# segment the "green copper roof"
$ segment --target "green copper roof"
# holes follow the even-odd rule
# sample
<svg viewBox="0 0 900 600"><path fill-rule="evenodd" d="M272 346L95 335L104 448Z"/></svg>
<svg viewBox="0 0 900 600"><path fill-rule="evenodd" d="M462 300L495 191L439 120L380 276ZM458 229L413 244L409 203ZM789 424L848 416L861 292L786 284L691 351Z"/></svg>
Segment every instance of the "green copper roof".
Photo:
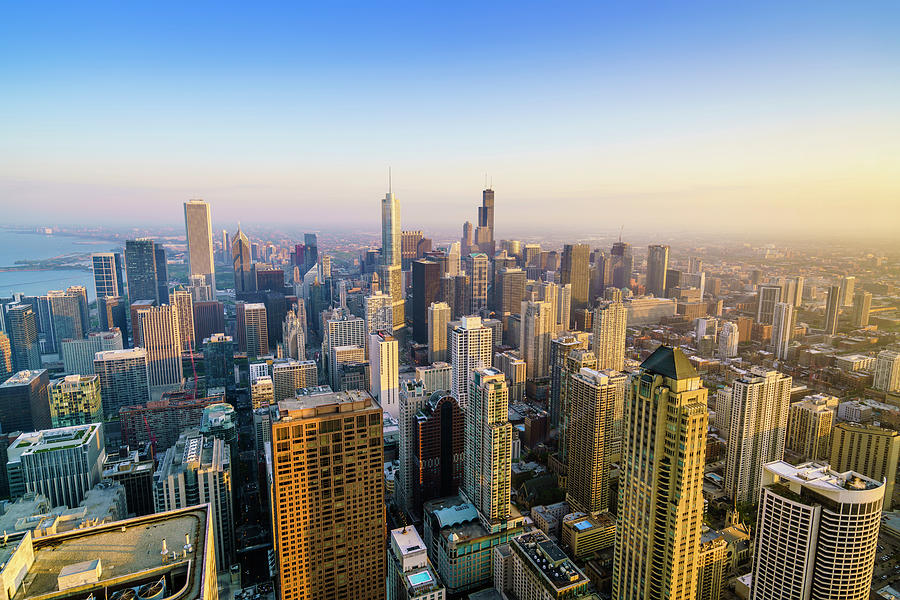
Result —
<svg viewBox="0 0 900 600"><path fill-rule="evenodd" d="M677 380L696 377L700 376L689 361L681 351L665 345L659 347L643 362L641 366L644 370Z"/></svg>

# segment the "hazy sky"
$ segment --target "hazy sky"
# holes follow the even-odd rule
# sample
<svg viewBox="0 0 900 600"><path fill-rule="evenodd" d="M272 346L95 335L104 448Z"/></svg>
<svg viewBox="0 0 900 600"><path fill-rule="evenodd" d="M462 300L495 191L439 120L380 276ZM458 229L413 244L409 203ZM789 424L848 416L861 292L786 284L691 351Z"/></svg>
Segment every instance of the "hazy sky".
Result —
<svg viewBox="0 0 900 600"><path fill-rule="evenodd" d="M326 2L304 7L264 2L6 2L0 10L0 215L12 222L179 222L184 199L200 196L213 204L214 222L294 223L302 227L377 226L390 164L406 227L454 227L473 219L487 172L497 193L497 232L543 226L607 229L745 229L897 232L900 219L900 2L697 2L656 3L507 3L454 2L378 3Z"/></svg>

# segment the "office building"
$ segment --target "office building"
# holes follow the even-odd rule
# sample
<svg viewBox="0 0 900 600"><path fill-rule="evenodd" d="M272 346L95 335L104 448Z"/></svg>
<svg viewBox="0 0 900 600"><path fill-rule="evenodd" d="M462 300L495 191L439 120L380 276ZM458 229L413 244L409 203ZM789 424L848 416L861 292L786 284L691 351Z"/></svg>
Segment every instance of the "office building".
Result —
<svg viewBox="0 0 900 600"><path fill-rule="evenodd" d="M203 413L206 407L222 402L221 396L207 397L194 399L183 393L174 397L181 399L173 399L172 395L164 394L163 399L142 404L124 407L119 411L123 442L132 447L143 446L152 442L155 449L160 452L174 445L183 431L190 428L200 428L203 420Z"/></svg>
<svg viewBox="0 0 900 600"><path fill-rule="evenodd" d="M569 557L541 530L532 530L509 541L508 545L499 546L493 550L494 562L498 567L494 573L495 589L514 598L538 598L542 599L590 598L588 591L589 581L587 577Z"/></svg>
<svg viewBox="0 0 900 600"><path fill-rule="evenodd" d="M306 348L307 332L305 303L303 299L299 299L292 307L288 309L282 325L282 344L285 358L290 358L301 361L306 359Z"/></svg>
<svg viewBox="0 0 900 600"><path fill-rule="evenodd" d="M123 347L129 347L129 330L128 317L129 308L124 296L105 296L97 299L97 303L100 331L110 331L114 329L118 329L121 335Z"/></svg>
<svg viewBox="0 0 900 600"><path fill-rule="evenodd" d="M900 455L900 432L873 425L854 423L839 423L832 429L830 456L830 466L838 472L855 471L877 481L885 481L885 505L889 507L893 504L893 494Z"/></svg>
<svg viewBox="0 0 900 600"><path fill-rule="evenodd" d="M840 307L847 307L852 306L855 293L856 276L845 276L841 278L840 287Z"/></svg>
<svg viewBox="0 0 900 600"><path fill-rule="evenodd" d="M566 372L566 358L571 351L584 348L584 344L573 336L563 335L550 341L550 350L549 373L550 378L549 401L549 408L551 427L555 428L559 427L565 390L568 380L569 373ZM499 369L504 370L500 365L496 365Z"/></svg>
<svg viewBox="0 0 900 600"><path fill-rule="evenodd" d="M491 366L493 331L489 328L484 326L480 317L468 316L461 319L448 333L452 369L451 394L457 399L464 411L468 405L469 385L472 373L475 369Z"/></svg>
<svg viewBox="0 0 900 600"><path fill-rule="evenodd" d="M832 285L829 289L827 295L824 326L824 330L827 335L835 335L837 328L841 307L840 286Z"/></svg>
<svg viewBox="0 0 900 600"><path fill-rule="evenodd" d="M782 301L782 290L781 286L772 284L773 285L760 285L758 289L757 298L757 313L756 322L763 324L773 324L775 305Z"/></svg>
<svg viewBox="0 0 900 600"><path fill-rule="evenodd" d="M63 378L50 382L48 389L52 427L58 428L102 422L103 418L100 383L98 375L69 375Z"/></svg>
<svg viewBox="0 0 900 600"><path fill-rule="evenodd" d="M633 267L633 257L631 245L620 240L612 245L610 255L612 263L612 277L613 287L621 289L630 288L631 284Z"/></svg>
<svg viewBox="0 0 900 600"><path fill-rule="evenodd" d="M169 293L169 303L174 309L178 323L179 337L181 344L181 352L189 352L198 350L193 319L193 311L192 296L190 292L185 290L175 290Z"/></svg>
<svg viewBox="0 0 900 600"><path fill-rule="evenodd" d="M47 370L30 371L26 370L17 372L0 384L0 430L7 433L18 431L29 432L51 428L52 424L50 412L48 390L49 379Z"/></svg>
<svg viewBox="0 0 900 600"><path fill-rule="evenodd" d="M648 248L646 277L646 286L645 290L647 294L651 294L657 297L666 297L666 273L668 268L669 246L665 245L650 245Z"/></svg>
<svg viewBox="0 0 900 600"><path fill-rule="evenodd" d="M415 380L422 382L426 389L430 392L445 390L450 390L452 387L452 367L449 363L443 362L437 362L426 366L419 366L415 368Z"/></svg>
<svg viewBox="0 0 900 600"><path fill-rule="evenodd" d="M786 438L792 378L777 371L754 366L749 373L733 381L730 389L729 406L729 429L725 476L725 489L731 499L738 503L754 502L757 498L764 464L783 459Z"/></svg>
<svg viewBox="0 0 900 600"><path fill-rule="evenodd" d="M441 272L439 263L429 260L414 260L412 264L412 310L413 338L416 342L424 344L428 342L428 334L427 319L429 306L438 300Z"/></svg>
<svg viewBox="0 0 900 600"><path fill-rule="evenodd" d="M875 365L873 387L878 390L890 393L900 391L900 352L886 349L879 352L877 356Z"/></svg>
<svg viewBox="0 0 900 600"><path fill-rule="evenodd" d="M723 321L718 336L718 357L722 359L735 358L738 354L739 343L740 337L738 325L730 321Z"/></svg>
<svg viewBox="0 0 900 600"><path fill-rule="evenodd" d="M231 243L231 260L233 269L235 292L249 292L255 290L255 282L253 276L252 269L251 246L248 238L242 231L239 224L238 230L233 237Z"/></svg>
<svg viewBox="0 0 900 600"><path fill-rule="evenodd" d="M595 308L593 318L593 349L597 359L597 369L602 370L612 369L618 371L624 370L624 360L626 340L626 327L628 320L628 316L625 306L620 302L602 302Z"/></svg>
<svg viewBox="0 0 900 600"><path fill-rule="evenodd" d="M531 379L543 378L549 376L550 350L550 342L555 334L555 323L552 323L553 317L552 304L548 302L528 300L521 303L521 319L519 347L522 357L526 364L526 378Z"/></svg>
<svg viewBox="0 0 900 600"><path fill-rule="evenodd" d="M609 476L615 407L624 403L626 375L612 371L600 371L584 368L577 373L570 375L567 387L569 417L566 436L568 473L566 491L566 500L574 510L595 515L609 510Z"/></svg>
<svg viewBox="0 0 900 600"><path fill-rule="evenodd" d="M362 349L364 357L368 342L368 337L366 331L366 322L362 319L343 315L337 318L326 319L322 346L322 354L328 362L329 377L333 381L337 371L336 355L332 352L332 348L350 346Z"/></svg>
<svg viewBox="0 0 900 600"><path fill-rule="evenodd" d="M234 355L236 350L236 346L232 338L220 332L204 339L203 344L203 359L207 389L220 388L231 390L235 389Z"/></svg>
<svg viewBox="0 0 900 600"><path fill-rule="evenodd" d="M124 350L111 350L95 353L93 372L99 377L104 418L108 419L116 415L123 406L142 405L150 400L150 385L147 352L143 347Z"/></svg>
<svg viewBox="0 0 900 600"><path fill-rule="evenodd" d="M59 345L64 368L66 373L73 374L87 375L94 374L94 362L96 353L111 350L123 350L123 341L121 333L117 330L91 333L84 339L66 339L61 341Z"/></svg>
<svg viewBox="0 0 900 600"><path fill-rule="evenodd" d="M377 332L369 335L368 354L370 368L369 389L375 399L381 406L383 411L389 414L395 419L399 417L399 397L400 391L398 342L394 337L384 332Z"/></svg>
<svg viewBox="0 0 900 600"><path fill-rule="evenodd" d="M58 342L64 339L79 339L84 337L88 330L84 319L86 312L86 298L82 296L79 290L75 290L71 287L65 291L53 290L47 293L50 303L52 324L55 340Z"/></svg>
<svg viewBox="0 0 900 600"><path fill-rule="evenodd" d="M590 307L589 299L590 273L589 263L590 249L587 244L566 244L563 251L560 272L560 286L571 284L571 306L573 311ZM570 321L564 323L564 327L573 327Z"/></svg>
<svg viewBox="0 0 900 600"><path fill-rule="evenodd" d="M523 401L525 396L526 376L526 364L514 350L501 353L495 354L494 361L494 367L504 373L509 390L509 397L511 402L519 402ZM551 365L552 363L552 345L551 347Z"/></svg>
<svg viewBox="0 0 900 600"><path fill-rule="evenodd" d="M431 394L422 404L414 416L412 427L412 506L415 515L420 516L424 502L434 499L457 495L463 480L465 461L465 416L456 399L445 392L438 391Z"/></svg>
<svg viewBox="0 0 900 600"><path fill-rule="evenodd" d="M477 509L483 526L491 532L504 528L510 515L510 500L513 429L508 419L508 391L504 375L499 371L490 367L474 369L469 382L468 404L465 408L465 462L462 495Z"/></svg>
<svg viewBox="0 0 900 600"><path fill-rule="evenodd" d="M12 355L13 371L33 370L41 368L41 355L35 314L30 304L18 304L9 307L6 314L7 332L9 339Z"/></svg>
<svg viewBox="0 0 900 600"><path fill-rule="evenodd" d="M134 328L140 332L141 345L146 352L147 364L150 387L180 384L183 378L183 373L181 357L181 341L177 313L174 306L169 305L143 308L137 311L137 324Z"/></svg>
<svg viewBox="0 0 900 600"><path fill-rule="evenodd" d="M274 547L278 558L279 600L341 600L347 598L383 599L385 595L385 518L383 483L382 410L366 392L352 391L303 396L279 402L277 419L272 422L272 456L269 479L271 489ZM328 463L318 459L325 448L329 448Z"/></svg>
<svg viewBox="0 0 900 600"><path fill-rule="evenodd" d="M387 600L445 600L446 592L429 560L425 544L413 526L407 526L390 531L390 544L388 549Z"/></svg>
<svg viewBox="0 0 900 600"><path fill-rule="evenodd" d="M20 439L29 443L24 450L7 464L7 471L11 480L15 478L14 472L18 469L24 481L26 491L42 494L48 498L52 506L66 506L73 509L84 500L85 494L101 480L103 463L106 457L102 423L94 423L86 425L49 429L23 435ZM19 445L17 440L11 447Z"/></svg>
<svg viewBox="0 0 900 600"><path fill-rule="evenodd" d="M410 514L419 515L421 511L421 502L416 506L414 495L416 488L420 483L416 478L415 447L415 433L416 415L429 397L429 392L421 380L401 382L399 398L399 416L397 420L399 432L398 453L398 470L394 492L395 501L400 508Z"/></svg>
<svg viewBox="0 0 900 600"><path fill-rule="evenodd" d="M267 320L267 312L265 304L261 303L244 303L242 313L242 330L244 334L245 344L245 350L249 358L250 357L266 356L269 352L268 327Z"/></svg>
<svg viewBox="0 0 900 600"><path fill-rule="evenodd" d="M428 308L427 318L428 336L428 363L445 362L448 360L447 336L448 326L451 316L451 310L449 305L445 302L437 302L431 304Z"/></svg>
<svg viewBox="0 0 900 600"><path fill-rule="evenodd" d="M839 402L837 398L820 395L807 397L790 405L788 420L786 448L802 456L806 460L827 460L831 452L831 438L836 412Z"/></svg>
<svg viewBox="0 0 900 600"><path fill-rule="evenodd" d="M388 192L382 200L381 204L382 212L382 264L390 266L401 266L402 259L401 221L399 200L392 192Z"/></svg>
<svg viewBox="0 0 900 600"><path fill-rule="evenodd" d="M125 295L123 274L122 269L122 259L121 254L115 253L95 253L91 255L92 259L93 278L94 278L96 297L98 299L105 297L122 297Z"/></svg>
<svg viewBox="0 0 900 600"><path fill-rule="evenodd" d="M884 484L851 471L839 473L822 464L806 463L796 467L778 460L764 467L755 538L752 571L751 600L820 600L838 598L842 600L867 600L870 596L884 493Z"/></svg>
<svg viewBox="0 0 900 600"><path fill-rule="evenodd" d="M617 600L693 600L697 591L698 559L704 504L702 491L707 423L707 392L699 375L679 349L661 346L642 363L640 371L631 377L623 424L623 455L611 596ZM656 427L644 426L652 422Z"/></svg>
<svg viewBox="0 0 900 600"><path fill-rule="evenodd" d="M469 282L469 286L467 295L469 300L468 313L476 315L481 315L487 308L489 277L489 260L487 255L481 252L469 254L466 258L466 272Z"/></svg>
<svg viewBox="0 0 900 600"><path fill-rule="evenodd" d="M184 211L189 269L189 275L203 275L212 289L216 289L210 210L209 204L203 200L193 199L184 203Z"/></svg>
<svg viewBox="0 0 900 600"><path fill-rule="evenodd" d="M193 310L194 333L196 341L204 340L216 334L225 333L224 306L221 302L216 301L202 302L192 302Z"/></svg>
<svg viewBox="0 0 900 600"><path fill-rule="evenodd" d="M496 250L494 234L494 190L487 188L482 191L482 206L478 207L478 215L477 224L474 234L474 242L481 252L493 257Z"/></svg>
<svg viewBox="0 0 900 600"><path fill-rule="evenodd" d="M126 240L125 257L129 301L132 303L139 300L153 300L158 304L165 302L168 296L167 281L167 267L164 249L149 238L141 238L134 240Z"/></svg>
<svg viewBox="0 0 900 600"><path fill-rule="evenodd" d="M272 363L272 383L274 387L274 398L272 403L277 403L282 400L295 397L298 389L318 386L318 370L315 362L310 360L299 361L292 359L281 359Z"/></svg>
<svg viewBox="0 0 900 600"><path fill-rule="evenodd" d="M521 268L507 267L499 271L494 283L495 307L498 317L505 322L505 317L518 312L525 297L526 277L524 272Z"/></svg>
<svg viewBox="0 0 900 600"><path fill-rule="evenodd" d="M15 372L12 350L9 338L3 331L0 331L0 383L2 383Z"/></svg>
<svg viewBox="0 0 900 600"><path fill-rule="evenodd" d="M157 469L153 476L153 492L154 506L157 513L180 509L200 504L210 504L215 543L216 564L218 572L227 572L233 562L235 546L233 503L233 487L231 454L227 445L220 439L202 434L196 430L189 430L181 434L175 445L168 449L159 460Z"/></svg>
<svg viewBox="0 0 900 600"><path fill-rule="evenodd" d="M273 380L269 375L257 377L250 385L250 395L251 405L254 410L267 407L275 403L275 396Z"/></svg>
<svg viewBox="0 0 900 600"><path fill-rule="evenodd" d="M0 576L7 584L5 598L41 598L52 597L58 600L79 600L87 597L104 598L135 597L135 590L145 594L146 598L165 593L167 600L215 600L218 596L214 556L214 543L207 506L194 506L189 509L112 522L86 529L78 529L55 535L35 537L30 533L10 536L6 557ZM181 541L185 539L186 533L189 541L182 556ZM160 553L164 548L167 552L164 559Z"/></svg>
<svg viewBox="0 0 900 600"><path fill-rule="evenodd" d="M786 360L790 347L793 334L795 316L794 307L791 303L785 302L780 302L775 305L773 321L772 336L772 341L774 348L775 357L780 360Z"/></svg>
<svg viewBox="0 0 900 600"><path fill-rule="evenodd" d="M869 318L869 314L871 309L872 295L870 292L860 291L856 293L854 300L854 325L857 327L864 327L868 326Z"/></svg>

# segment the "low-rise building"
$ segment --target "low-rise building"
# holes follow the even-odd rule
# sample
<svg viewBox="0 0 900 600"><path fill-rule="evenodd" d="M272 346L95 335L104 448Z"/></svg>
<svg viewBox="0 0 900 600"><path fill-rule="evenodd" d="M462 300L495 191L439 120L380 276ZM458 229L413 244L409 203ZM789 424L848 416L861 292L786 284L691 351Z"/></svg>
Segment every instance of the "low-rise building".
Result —
<svg viewBox="0 0 900 600"><path fill-rule="evenodd" d="M615 540L615 519L608 513L600 513L596 515L591 515L583 513L572 513L563 517L561 536L561 541L564 547L568 547L575 558L581 560L587 560L613 548Z"/></svg>

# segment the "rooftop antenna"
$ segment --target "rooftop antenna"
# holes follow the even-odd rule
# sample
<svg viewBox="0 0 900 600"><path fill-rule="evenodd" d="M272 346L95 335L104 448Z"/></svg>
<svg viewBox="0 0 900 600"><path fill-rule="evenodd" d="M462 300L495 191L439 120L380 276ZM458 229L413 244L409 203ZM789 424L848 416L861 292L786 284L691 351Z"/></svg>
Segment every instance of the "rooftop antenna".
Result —
<svg viewBox="0 0 900 600"><path fill-rule="evenodd" d="M488 187L488 175L489 174L485 173L485 189L489 188Z"/></svg>
<svg viewBox="0 0 900 600"><path fill-rule="evenodd" d="M389 194L392 194L392 171L390 165L389 168Z"/></svg>
<svg viewBox="0 0 900 600"><path fill-rule="evenodd" d="M622 240L622 234L624 227L624 223L620 228L620 232L618 240L620 243Z"/></svg>

